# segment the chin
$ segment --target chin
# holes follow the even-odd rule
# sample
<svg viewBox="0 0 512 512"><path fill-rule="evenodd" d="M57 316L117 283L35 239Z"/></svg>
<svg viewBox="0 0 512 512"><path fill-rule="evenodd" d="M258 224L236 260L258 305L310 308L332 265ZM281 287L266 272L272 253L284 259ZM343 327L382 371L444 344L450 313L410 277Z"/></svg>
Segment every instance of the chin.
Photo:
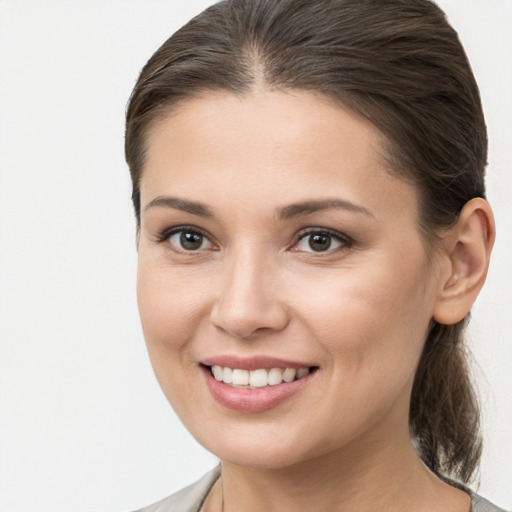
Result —
<svg viewBox="0 0 512 512"><path fill-rule="evenodd" d="M253 469L270 470L280 470L294 465L304 461L296 451L290 453L290 450L270 449L263 450L259 449L253 449L245 447L245 449L236 449L230 448L216 454L222 462L224 462L241 467Z"/></svg>
<svg viewBox="0 0 512 512"><path fill-rule="evenodd" d="M204 432L194 436L200 444L223 462L242 467L256 469L277 470L292 466L315 458L329 449L324 450L310 442L307 446L303 440L312 437L298 433L294 436L288 432L262 432L263 428L247 429L243 427L239 427L226 432L210 432L204 436Z"/></svg>

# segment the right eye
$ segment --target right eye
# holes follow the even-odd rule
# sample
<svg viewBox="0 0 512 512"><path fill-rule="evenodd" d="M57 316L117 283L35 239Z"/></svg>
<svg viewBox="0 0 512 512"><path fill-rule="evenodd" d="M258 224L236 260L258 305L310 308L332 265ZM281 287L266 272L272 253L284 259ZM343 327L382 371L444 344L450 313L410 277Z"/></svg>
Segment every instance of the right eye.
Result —
<svg viewBox="0 0 512 512"><path fill-rule="evenodd" d="M214 246L207 237L199 231L187 228L181 228L179 229L167 234L166 238L173 247L179 251L185 251L190 252L210 249Z"/></svg>

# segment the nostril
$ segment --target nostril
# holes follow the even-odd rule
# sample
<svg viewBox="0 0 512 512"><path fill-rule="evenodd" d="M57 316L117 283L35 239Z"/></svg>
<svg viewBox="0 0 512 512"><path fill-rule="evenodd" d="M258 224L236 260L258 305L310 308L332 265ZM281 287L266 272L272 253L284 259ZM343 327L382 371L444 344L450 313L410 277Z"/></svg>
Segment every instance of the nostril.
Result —
<svg viewBox="0 0 512 512"><path fill-rule="evenodd" d="M238 276L238 282L243 281L243 285L232 282L230 287L212 307L210 318L213 325L218 329L240 340L252 340L256 336L283 330L288 324L290 320L286 307L278 300L269 296L267 292L262 290L264 286L261 282L257 283L246 276L245 279Z"/></svg>

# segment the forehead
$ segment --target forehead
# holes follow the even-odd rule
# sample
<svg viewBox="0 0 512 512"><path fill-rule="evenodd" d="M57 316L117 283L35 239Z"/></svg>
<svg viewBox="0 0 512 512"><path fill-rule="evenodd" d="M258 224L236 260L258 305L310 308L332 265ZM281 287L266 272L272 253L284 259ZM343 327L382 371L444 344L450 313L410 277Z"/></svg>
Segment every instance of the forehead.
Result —
<svg viewBox="0 0 512 512"><path fill-rule="evenodd" d="M146 144L147 154L141 185L143 206L155 196L163 194L198 195L214 201L218 195L224 200L236 194L247 203L251 197L280 198L274 193L279 190L283 200L295 201L304 199L304 195L323 196L337 194L350 197L352 201L371 203L399 193L415 201L415 190L403 181L395 178L387 171L382 154L382 136L375 126L352 111L318 94L294 91L284 92L261 91L245 95L236 95L223 92L210 93L184 101L168 114L154 123L148 133ZM382 195L385 187L388 195Z"/></svg>
<svg viewBox="0 0 512 512"><path fill-rule="evenodd" d="M263 90L245 94L233 94L221 91L217 92L209 92L181 101L151 125L147 135L147 148L150 154L153 146L165 137L168 142L188 142L185 146L177 146L172 149L179 152L180 148L187 149L190 144L200 142L203 150L219 149L227 143L234 149L242 144L245 150L251 147L259 151L262 147L298 150L298 146L303 147L303 152L337 150L342 138L348 143L380 150L382 136L375 126L348 108L333 101L324 95L300 91L271 91Z"/></svg>
<svg viewBox="0 0 512 512"><path fill-rule="evenodd" d="M372 143L377 146L383 137L374 125L344 105L322 94L295 90L279 91L261 90L243 94L235 94L223 91L209 91L178 102L162 114L150 127L147 135L149 147L164 129L166 137L177 136L187 131L197 132L202 127L205 131L213 128L220 136L230 130L230 144L245 143L250 138L255 145L292 145L302 137L314 144L320 136L324 139L324 145L337 141L333 138L325 136L329 130L333 136L332 128L343 138L362 143Z"/></svg>

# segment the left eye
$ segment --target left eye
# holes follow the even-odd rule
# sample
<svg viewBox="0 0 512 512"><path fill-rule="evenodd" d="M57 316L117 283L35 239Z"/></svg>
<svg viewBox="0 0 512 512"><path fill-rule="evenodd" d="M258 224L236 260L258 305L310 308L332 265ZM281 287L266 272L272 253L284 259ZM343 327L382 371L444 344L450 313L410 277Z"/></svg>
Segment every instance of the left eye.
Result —
<svg viewBox="0 0 512 512"><path fill-rule="evenodd" d="M170 244L181 251L197 251L212 248L212 243L208 239L208 238L198 231L187 229L183 229L175 232L168 238Z"/></svg>
<svg viewBox="0 0 512 512"><path fill-rule="evenodd" d="M350 245L349 239L344 237L340 234L332 233L328 231L319 231L321 230L303 234L295 245L293 249L297 251L321 253L335 250L341 247Z"/></svg>

